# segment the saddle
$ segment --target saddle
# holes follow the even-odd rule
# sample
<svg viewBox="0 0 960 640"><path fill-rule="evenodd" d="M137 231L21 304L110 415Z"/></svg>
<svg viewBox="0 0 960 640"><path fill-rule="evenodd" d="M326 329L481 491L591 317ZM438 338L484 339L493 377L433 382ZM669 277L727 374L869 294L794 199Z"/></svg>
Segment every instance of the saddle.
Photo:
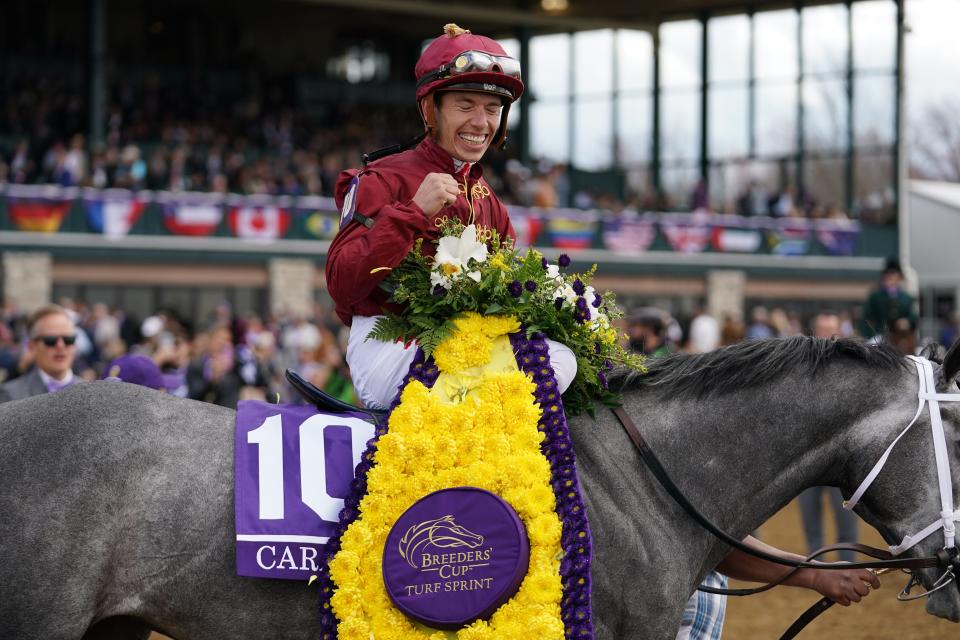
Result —
<svg viewBox="0 0 960 640"><path fill-rule="evenodd" d="M376 424L380 425L387 415L387 411L376 410L361 408L333 397L317 387L292 370L286 368L285 375L287 380L304 401L315 406L320 412L337 414L353 412L365 414L371 417Z"/></svg>

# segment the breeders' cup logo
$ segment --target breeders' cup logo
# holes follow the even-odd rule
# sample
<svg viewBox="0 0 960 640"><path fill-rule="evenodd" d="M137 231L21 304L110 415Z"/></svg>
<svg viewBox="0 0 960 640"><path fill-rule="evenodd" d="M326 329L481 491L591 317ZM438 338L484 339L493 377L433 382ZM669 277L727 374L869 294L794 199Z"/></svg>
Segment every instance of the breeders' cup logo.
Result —
<svg viewBox="0 0 960 640"><path fill-rule="evenodd" d="M432 565L442 565L454 562L469 562L479 560L489 560L490 549L484 551L435 554L428 553L431 548L446 549L466 548L475 549L483 544L485 538L456 523L452 515L447 515L440 518L419 523L408 528L398 544L399 555L414 569L427 570L438 570Z"/></svg>
<svg viewBox="0 0 960 640"><path fill-rule="evenodd" d="M526 574L529 563L529 545L523 524L512 507L497 495L476 487L465 486L439 490L424 496L405 511L394 523L383 547L382 566L384 584L391 600L397 608L412 619L435 629L458 630L480 618L485 619L517 592Z"/></svg>

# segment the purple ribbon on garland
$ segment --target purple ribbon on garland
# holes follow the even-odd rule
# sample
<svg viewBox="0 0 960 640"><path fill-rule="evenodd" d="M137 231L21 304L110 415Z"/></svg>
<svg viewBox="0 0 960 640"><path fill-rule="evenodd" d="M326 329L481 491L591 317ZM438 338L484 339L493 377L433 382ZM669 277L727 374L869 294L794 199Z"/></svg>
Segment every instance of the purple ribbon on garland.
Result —
<svg viewBox="0 0 960 640"><path fill-rule="evenodd" d="M592 639L594 635L592 623L590 573L592 550L590 531L576 473L575 456L554 372L549 360L549 348L543 334L538 332L528 339L523 329L509 337L519 368L536 382L535 399L542 408L538 429L545 434L541 449L551 465L552 486L556 499L556 510L562 521L561 545L564 551L560 572L563 589L561 613L567 639ZM328 541L317 581L320 592L321 640L336 640L338 623L330 602L335 587L330 577L327 561L339 551L343 533L360 516L359 505L367 490L367 476L373 465L378 441L388 430L389 417L398 404L404 387L415 379L431 389L440 373L432 359L427 361L419 348L408 374L399 388L388 415L376 429L374 438L370 440L358 466L342 511L335 534Z"/></svg>

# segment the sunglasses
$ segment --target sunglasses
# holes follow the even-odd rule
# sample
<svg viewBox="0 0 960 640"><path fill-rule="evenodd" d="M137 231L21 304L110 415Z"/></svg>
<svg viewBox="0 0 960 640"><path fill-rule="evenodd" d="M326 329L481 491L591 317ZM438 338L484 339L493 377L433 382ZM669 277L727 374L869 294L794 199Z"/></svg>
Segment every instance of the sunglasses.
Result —
<svg viewBox="0 0 960 640"><path fill-rule="evenodd" d="M489 54L485 52L470 50L458 54L450 63L443 65L438 69L425 75L418 81L418 86L437 80L455 76L459 74L478 72L496 72L519 79L521 75L520 62L513 58Z"/></svg>
<svg viewBox="0 0 960 640"><path fill-rule="evenodd" d="M34 340L41 342L47 347L54 348L61 339L65 346L71 346L75 344L77 337L74 333L74 335L48 335L35 337Z"/></svg>

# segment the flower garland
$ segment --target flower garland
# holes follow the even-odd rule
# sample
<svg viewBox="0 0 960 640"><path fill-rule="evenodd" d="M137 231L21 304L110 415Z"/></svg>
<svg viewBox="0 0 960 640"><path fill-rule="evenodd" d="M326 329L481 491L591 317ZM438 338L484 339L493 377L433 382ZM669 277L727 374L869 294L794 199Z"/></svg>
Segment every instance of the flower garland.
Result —
<svg viewBox="0 0 960 640"><path fill-rule="evenodd" d="M523 331L509 335L520 367L537 385L535 396L543 414L537 428L545 434L541 447L551 466L553 488L556 496L557 510L563 521L562 547L565 551L560 570L564 591L562 606L562 618L567 629L566 638L592 638L591 583L592 543L589 525L577 477L575 456L562 401L549 360L549 348L542 332L534 332L528 339Z"/></svg>
<svg viewBox="0 0 960 640"><path fill-rule="evenodd" d="M599 293L590 285L596 266L581 274L565 274L564 270L571 265L570 257L562 253L553 264L535 250L521 252L514 248L510 240L501 241L494 230L445 219L439 223L440 235L434 256L428 255L421 238L401 263L393 268L384 285L391 293L390 301L403 307L398 313L387 313L378 320L369 338L387 341L415 339L428 357L455 331L453 319L466 312L477 312L484 316L504 315L517 317L529 333L542 332L571 349L577 360L577 374L564 395L566 410L575 415L585 411L593 414L595 400L610 405L620 405L620 396L608 388L607 375L615 364L643 371L643 357L628 351L620 344L623 337L612 324L622 315L611 292Z"/></svg>
<svg viewBox="0 0 960 640"><path fill-rule="evenodd" d="M591 638L590 597L590 535L576 479L572 447L543 336L524 337L515 318L467 314L455 320L456 333L434 352L439 367L424 362L420 353L389 417L389 432L381 426L365 453L341 517L341 534L328 543L329 569L321 575L323 638L394 640L404 638L444 639L448 633L418 627L392 606L382 581L370 576L378 574L386 535L396 518L420 497L445 487L471 485L492 491L512 504L525 524L530 541L530 567L520 590L487 621L478 620L455 634L459 640L475 640L499 638ZM489 361L492 339L507 332L521 371L485 372L460 403L452 404L430 390L440 372L455 375Z"/></svg>

